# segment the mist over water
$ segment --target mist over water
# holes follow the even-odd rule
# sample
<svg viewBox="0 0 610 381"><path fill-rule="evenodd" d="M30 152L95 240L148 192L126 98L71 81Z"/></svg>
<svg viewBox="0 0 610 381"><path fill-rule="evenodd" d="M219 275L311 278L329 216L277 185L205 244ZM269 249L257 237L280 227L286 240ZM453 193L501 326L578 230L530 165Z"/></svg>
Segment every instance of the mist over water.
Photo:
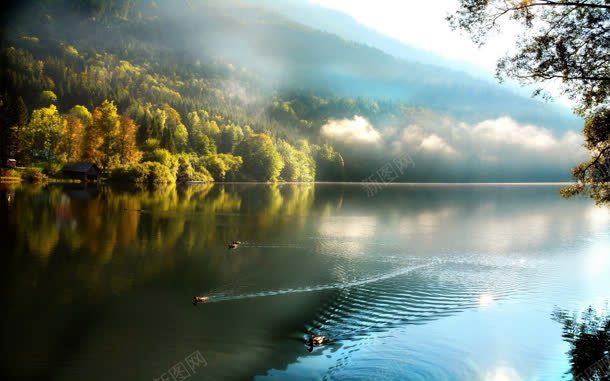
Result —
<svg viewBox="0 0 610 381"><path fill-rule="evenodd" d="M227 184L160 188L155 190L87 189L65 186L1 188L0 195L2 241L6 243L4 262L3 373L14 379L156 379L197 350L204 356L208 366L196 368L190 379L415 379L559 379L570 369L560 324L551 318L555 308L580 311L589 305L602 306L609 300L610 280L610 214L585 199L564 200L558 196L558 185L385 185L371 198L361 185L275 185ZM331 342L310 352L303 340L311 334L325 335ZM209 295L209 302L192 307L192 295ZM233 240L243 241L236 250L226 249Z"/></svg>

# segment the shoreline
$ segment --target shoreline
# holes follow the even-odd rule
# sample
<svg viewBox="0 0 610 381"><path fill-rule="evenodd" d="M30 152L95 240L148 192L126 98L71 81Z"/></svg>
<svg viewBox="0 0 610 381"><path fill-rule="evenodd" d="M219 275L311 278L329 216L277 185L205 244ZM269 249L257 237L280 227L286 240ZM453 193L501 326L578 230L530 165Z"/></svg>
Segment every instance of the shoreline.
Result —
<svg viewBox="0 0 610 381"><path fill-rule="evenodd" d="M567 186L577 184L574 182L547 182L549 181L541 182L394 182L390 183L376 182L360 182L350 181L342 182L338 181L332 182L325 181L307 182L249 182L245 181L223 182L188 181L174 184L179 185L200 185L204 184L217 185L233 184L242 185L281 185L285 184L298 185L352 185L365 186L369 185L382 186L501 186L542 186L546 185L550 186L559 185ZM55 179L51 178L46 181L37 183L50 183L59 184L63 183L70 184L83 184L82 182L66 179ZM0 183L5 184L14 184L18 183L31 184L35 184L18 178L0 178ZM96 184L111 185L128 185L132 183L105 182L103 181ZM97 183L87 183L91 185Z"/></svg>
<svg viewBox="0 0 610 381"><path fill-rule="evenodd" d="M382 186L452 186L469 186L473 185L482 186L510 185L515 186L526 186L530 185L534 186L543 185L547 185L551 186L556 185L572 185L576 182L454 182L394 182L390 183L376 182L356 182L352 181L340 182L333 182L318 181L314 182L215 182L209 184L256 184L273 185L292 184L299 185L303 184L326 185L354 185L365 186L369 185Z"/></svg>

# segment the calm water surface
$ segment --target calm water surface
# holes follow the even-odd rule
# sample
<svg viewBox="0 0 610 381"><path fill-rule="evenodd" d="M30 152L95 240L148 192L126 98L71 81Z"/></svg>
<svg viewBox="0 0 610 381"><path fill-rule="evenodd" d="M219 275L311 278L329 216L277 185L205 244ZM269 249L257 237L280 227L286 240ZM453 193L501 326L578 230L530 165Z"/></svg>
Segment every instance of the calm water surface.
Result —
<svg viewBox="0 0 610 381"><path fill-rule="evenodd" d="M454 185L390 185L370 198L360 185L260 185L232 184L161 188L150 192L107 188L85 190L63 186L0 188L0 233L3 249L2 374L13 379L50 380L172 380L189 355L199 352L206 363L189 369L189 380L272 378L280 379L539 380L569 379L568 345L561 338L561 325L551 318L556 308L579 312L590 305L602 308L610 299L610 212L585 199L560 199L557 185ZM310 333L326 335L333 342L309 352L303 339ZM193 307L191 296L210 295L210 303ZM237 250L226 249L231 240L243 241Z"/></svg>

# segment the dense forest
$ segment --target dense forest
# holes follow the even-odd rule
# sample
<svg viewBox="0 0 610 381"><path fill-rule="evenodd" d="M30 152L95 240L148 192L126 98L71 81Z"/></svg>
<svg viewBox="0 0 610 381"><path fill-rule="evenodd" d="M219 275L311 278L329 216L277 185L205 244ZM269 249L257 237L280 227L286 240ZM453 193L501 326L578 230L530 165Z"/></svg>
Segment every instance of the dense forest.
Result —
<svg viewBox="0 0 610 381"><path fill-rule="evenodd" d="M3 123L2 140L3 158L15 158L22 164L43 166L50 175L57 173L63 164L70 161L83 160L95 163L113 178L142 182L236 180L277 181L312 181L316 179L342 179L343 163L341 156L326 144L309 144L305 134L283 127L279 122L294 114L287 102L275 101L259 114L262 99L250 105L231 98L222 87L222 80L238 80L242 84L254 81L246 75L234 74L230 66L211 62L194 65L179 61L182 57L164 57L152 48L138 44L125 29L147 33L154 25L154 18L139 14L134 20L127 18L143 5L129 2L58 2L32 2L30 25L21 25L37 34L16 36L5 30L2 50L1 59ZM70 31L83 39L78 47L68 44L71 39L65 27L66 23L76 26ZM86 41L97 36L95 29L105 30L101 40L115 42L107 47L100 41ZM300 124L307 126L310 122L303 120Z"/></svg>
<svg viewBox="0 0 610 381"><path fill-rule="evenodd" d="M6 6L2 15L0 92L2 112L0 144L2 160L14 157L20 165L37 166L53 177L66 162L85 160L97 164L110 179L138 182L208 181L360 181L369 177L397 154L381 146L365 147L320 132L327 123L343 119L388 126L405 125L425 119L436 125L450 117L499 117L499 105L526 111L523 101L479 84L457 82L451 74L399 60L367 46L355 44L284 19L268 11L240 2L196 1L161 2L120 0L112 1L33 0ZM434 181L443 170L453 176L444 180L472 180L499 172L493 168L481 169L473 176L468 159L459 169L429 156L401 180ZM336 56L346 57L351 66L329 60ZM451 85L452 96L437 95ZM411 95L426 104L426 108L409 100ZM531 118L548 113L532 112ZM449 112L447 118L435 108ZM245 35L252 40L240 43ZM349 92L341 85L350 83ZM552 177L559 172L546 171Z"/></svg>

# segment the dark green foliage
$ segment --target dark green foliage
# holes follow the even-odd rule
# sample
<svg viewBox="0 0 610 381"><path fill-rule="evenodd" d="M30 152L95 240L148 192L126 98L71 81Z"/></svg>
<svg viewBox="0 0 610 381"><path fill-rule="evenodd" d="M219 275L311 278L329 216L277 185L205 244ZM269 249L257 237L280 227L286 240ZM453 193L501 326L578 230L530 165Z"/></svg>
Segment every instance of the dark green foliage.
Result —
<svg viewBox="0 0 610 381"><path fill-rule="evenodd" d="M170 129L171 128L165 128L162 135L161 142L161 147L168 150L171 153L176 153L176 146L175 142L174 137Z"/></svg>
<svg viewBox="0 0 610 381"><path fill-rule="evenodd" d="M606 381L610 380L610 316L607 310L603 311L599 311L590 306L588 309L581 314L580 318L575 314L571 314L565 311L557 310L553 313L553 318L563 325L563 339L570 344L569 354L571 367L570 371L574 379L586 378L592 380L601 380Z"/></svg>
<svg viewBox="0 0 610 381"><path fill-rule="evenodd" d="M345 173L344 170L344 162L342 157L338 152L334 151L332 147L325 143L323 146L316 149L315 159L316 165L316 180L321 181L339 181L344 180Z"/></svg>
<svg viewBox="0 0 610 381"><path fill-rule="evenodd" d="M63 165L64 164L55 162L56 163L48 163L44 166L43 171L44 174L51 178L58 178L62 176L62 173Z"/></svg>
<svg viewBox="0 0 610 381"><path fill-rule="evenodd" d="M242 130L239 126L229 125L222 129L219 137L218 152L221 153L229 153L233 152L235 148L243 139L244 135Z"/></svg>
<svg viewBox="0 0 610 381"><path fill-rule="evenodd" d="M22 97L20 95L17 99L16 104L16 125L20 126L24 126L28 123L29 119L29 113L26 105Z"/></svg>
<svg viewBox="0 0 610 381"><path fill-rule="evenodd" d="M594 113L587 118L584 129L585 139L585 147L590 151L592 155L591 159L573 168L572 172L573 176L577 183L571 186L562 189L562 195L569 197L578 194L585 194L591 197L599 204L610 203L610 163L610 108L602 108L597 109Z"/></svg>
<svg viewBox="0 0 610 381"><path fill-rule="evenodd" d="M216 154L216 146L214 142L211 138L201 132L197 137L193 138L192 147L193 151L197 154L205 157Z"/></svg>
<svg viewBox="0 0 610 381"><path fill-rule="evenodd" d="M21 152L22 144L22 140L24 137L24 130L29 121L29 115L27 107L22 97L18 96L12 110L8 110L9 114L8 116L12 122L11 121L7 131L6 140L7 138L6 151L7 157L14 158L20 161L26 156Z"/></svg>

